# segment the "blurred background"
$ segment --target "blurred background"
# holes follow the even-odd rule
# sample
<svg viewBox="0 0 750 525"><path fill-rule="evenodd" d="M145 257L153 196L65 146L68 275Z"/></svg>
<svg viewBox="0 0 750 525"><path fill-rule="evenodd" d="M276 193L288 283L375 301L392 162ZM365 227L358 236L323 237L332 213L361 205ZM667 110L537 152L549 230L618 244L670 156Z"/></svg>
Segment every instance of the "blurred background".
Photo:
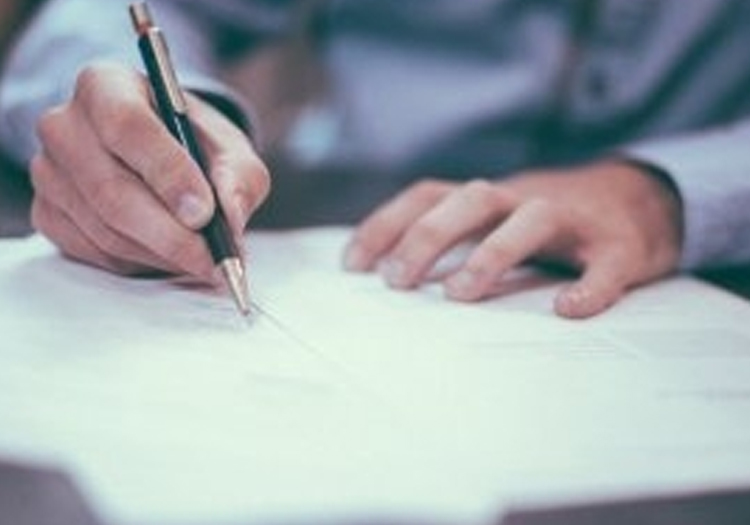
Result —
<svg viewBox="0 0 750 525"><path fill-rule="evenodd" d="M31 231L28 216L28 208L31 197L31 190L24 170L10 162L2 151L0 151L0 237L19 236L27 234ZM0 0L0 75L7 51L12 44L14 38L24 23L42 3L44 0Z"/></svg>

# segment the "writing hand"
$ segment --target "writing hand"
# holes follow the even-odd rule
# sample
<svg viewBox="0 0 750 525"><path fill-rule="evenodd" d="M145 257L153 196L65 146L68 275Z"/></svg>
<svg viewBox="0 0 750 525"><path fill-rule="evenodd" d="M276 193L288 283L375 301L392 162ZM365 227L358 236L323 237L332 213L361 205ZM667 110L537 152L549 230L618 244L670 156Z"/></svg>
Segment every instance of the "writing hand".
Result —
<svg viewBox="0 0 750 525"><path fill-rule="evenodd" d="M147 82L141 74L118 65L101 63L88 66L79 74L72 99L42 115L38 127L41 149L32 161L30 167L35 194L32 209L32 223L68 256L115 272L129 275L156 272L190 275L209 280L213 277L213 265L207 247L197 231L210 219L215 205L211 189L197 166L161 122L151 102ZM211 177L234 234L240 236L251 213L264 200L269 188L269 175L245 135L220 113L196 97L187 96L191 117L208 158Z"/></svg>
<svg viewBox="0 0 750 525"><path fill-rule="evenodd" d="M459 301L475 301L490 297L505 272L531 258L539 258L559 262L581 271L580 278L557 295L554 307L559 315L575 318L587 317L605 310L632 287L653 280L674 270L678 261L681 242L681 209L678 197L665 183L647 175L633 165L612 161L569 170L529 172L499 183L477 180L461 184L434 180L419 182L377 209L358 226L345 254L345 267L359 271L379 270L392 288L407 289L420 285L442 253L466 239L478 238L479 242L461 268L443 281L446 296Z"/></svg>

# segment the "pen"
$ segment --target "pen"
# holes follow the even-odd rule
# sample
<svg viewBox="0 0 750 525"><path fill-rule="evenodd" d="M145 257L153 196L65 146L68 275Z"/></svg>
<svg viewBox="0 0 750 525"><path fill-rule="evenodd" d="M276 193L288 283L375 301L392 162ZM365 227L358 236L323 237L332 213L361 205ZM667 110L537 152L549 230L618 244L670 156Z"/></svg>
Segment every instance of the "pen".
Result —
<svg viewBox="0 0 750 525"><path fill-rule="evenodd" d="M229 228L225 215L219 205L217 195L208 175L208 167L188 117L186 100L177 80L163 32L156 26L145 2L130 4L129 11L138 39L138 46L161 118L170 132L182 145L198 165L212 189L217 205L210 221L201 231L209 249L214 262L219 265L239 311L244 315L250 314L250 303L244 266Z"/></svg>

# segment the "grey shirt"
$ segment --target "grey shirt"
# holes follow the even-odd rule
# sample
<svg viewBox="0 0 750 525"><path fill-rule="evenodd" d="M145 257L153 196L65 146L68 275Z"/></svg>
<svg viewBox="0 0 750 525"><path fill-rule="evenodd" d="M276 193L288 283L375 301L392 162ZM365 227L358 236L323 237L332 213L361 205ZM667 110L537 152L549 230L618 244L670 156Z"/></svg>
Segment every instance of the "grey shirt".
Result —
<svg viewBox="0 0 750 525"><path fill-rule="evenodd" d="M321 179L332 208L335 200L360 201L363 211L383 188L398 188L421 176L443 176L460 180L472 177L501 177L534 167L570 165L614 154L628 154L667 169L683 199L685 215L682 267L686 269L750 261L750 130L750 124L741 121L750 113L750 1L734 0L317 0L314 7L315 49L332 85L323 109L334 129L332 145L318 162L335 170L349 166L350 180L335 183L351 190L335 196ZM140 66L124 0L50 0L12 52L0 86L0 145L26 162L37 148L33 127L41 111L69 97L78 69L95 58L114 59ZM183 82L196 89L240 100L215 78L226 62L251 51L264 41L283 35L294 26L296 1L286 0L150 0L156 17L167 33ZM310 200L327 198L309 193Z"/></svg>

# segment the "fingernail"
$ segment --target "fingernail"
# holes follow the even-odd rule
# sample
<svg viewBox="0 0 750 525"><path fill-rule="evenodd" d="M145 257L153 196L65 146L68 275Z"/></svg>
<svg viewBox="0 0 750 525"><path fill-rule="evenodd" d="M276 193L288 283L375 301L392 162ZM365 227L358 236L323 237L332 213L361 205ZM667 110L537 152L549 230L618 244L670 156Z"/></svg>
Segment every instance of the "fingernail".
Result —
<svg viewBox="0 0 750 525"><path fill-rule="evenodd" d="M444 288L448 297L459 300L471 300L476 298L478 285L480 281L479 276L475 272L468 270L463 270L446 280Z"/></svg>
<svg viewBox="0 0 750 525"><path fill-rule="evenodd" d="M362 272L367 270L369 265L369 259L364 251L358 244L352 243L346 249L344 255L343 263L346 270L356 272Z"/></svg>
<svg viewBox="0 0 750 525"><path fill-rule="evenodd" d="M198 228L204 225L210 217L211 209L205 202L194 194L188 193L180 197L177 210L177 215L181 222L192 229Z"/></svg>
<svg viewBox="0 0 750 525"><path fill-rule="evenodd" d="M555 308L558 313L565 317L577 318L585 314L591 307L589 294L586 291L579 288L570 288L560 293L555 302Z"/></svg>
<svg viewBox="0 0 750 525"><path fill-rule="evenodd" d="M406 288L408 285L407 272L406 267L403 262L393 259L384 261L379 270L379 272L390 286L396 288Z"/></svg>

